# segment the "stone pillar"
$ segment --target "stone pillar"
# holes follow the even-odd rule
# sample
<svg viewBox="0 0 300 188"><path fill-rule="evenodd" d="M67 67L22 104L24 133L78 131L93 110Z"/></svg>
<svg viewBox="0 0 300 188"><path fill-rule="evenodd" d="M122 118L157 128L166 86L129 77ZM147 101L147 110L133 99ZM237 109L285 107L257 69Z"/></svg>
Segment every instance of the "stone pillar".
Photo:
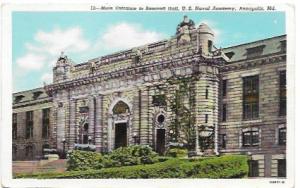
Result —
<svg viewBox="0 0 300 188"><path fill-rule="evenodd" d="M74 148L74 144L76 139L76 126L75 128L76 124L76 100L74 99L72 99L69 101L70 105L70 121L69 132L70 130L69 135L69 139L68 141L69 149L73 149Z"/></svg>
<svg viewBox="0 0 300 188"><path fill-rule="evenodd" d="M140 144L143 145L148 145L149 143L149 124L148 119L149 111L148 113L149 107L149 92L147 88L145 88L145 89L141 91L141 97L140 105L139 105L141 109L140 116L140 125L141 123L140 130Z"/></svg>
<svg viewBox="0 0 300 188"><path fill-rule="evenodd" d="M59 151L63 151L64 150L63 145L63 141L65 138L65 113L64 104L63 102L59 102L58 104L57 119L57 148Z"/></svg>
<svg viewBox="0 0 300 188"><path fill-rule="evenodd" d="M102 130L101 130L103 126L102 124L103 112L103 97L104 96L100 95L96 97L96 112L95 117L96 115L95 121L96 119L95 126L95 136L94 140L96 147L96 151L100 152L101 151L103 150L102 145L101 143L103 138L102 137Z"/></svg>
<svg viewBox="0 0 300 188"><path fill-rule="evenodd" d="M94 122L95 118L95 101L93 96L90 96L89 99L89 112L88 119L89 123L88 132L88 136L92 139L90 144L94 144L95 142L95 126Z"/></svg>

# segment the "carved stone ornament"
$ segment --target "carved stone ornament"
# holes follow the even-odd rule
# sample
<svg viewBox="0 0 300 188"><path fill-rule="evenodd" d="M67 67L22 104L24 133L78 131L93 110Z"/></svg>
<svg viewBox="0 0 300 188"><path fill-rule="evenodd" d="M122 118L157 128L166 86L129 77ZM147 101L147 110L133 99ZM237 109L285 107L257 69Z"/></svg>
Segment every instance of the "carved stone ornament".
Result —
<svg viewBox="0 0 300 188"><path fill-rule="evenodd" d="M191 41L190 30L195 29L195 25L194 21L190 19L186 16L185 15L183 21L179 24L178 25L176 30L177 40L179 44L183 44L187 43Z"/></svg>

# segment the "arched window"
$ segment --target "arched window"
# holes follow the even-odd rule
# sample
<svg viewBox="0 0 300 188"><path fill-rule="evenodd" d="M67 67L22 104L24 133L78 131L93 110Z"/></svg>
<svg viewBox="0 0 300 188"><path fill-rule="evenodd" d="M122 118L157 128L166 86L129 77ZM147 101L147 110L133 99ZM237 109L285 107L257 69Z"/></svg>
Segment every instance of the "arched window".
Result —
<svg viewBox="0 0 300 188"><path fill-rule="evenodd" d="M113 114L119 114L128 113L129 111L129 107L125 102L121 101L120 101L114 106L113 110Z"/></svg>

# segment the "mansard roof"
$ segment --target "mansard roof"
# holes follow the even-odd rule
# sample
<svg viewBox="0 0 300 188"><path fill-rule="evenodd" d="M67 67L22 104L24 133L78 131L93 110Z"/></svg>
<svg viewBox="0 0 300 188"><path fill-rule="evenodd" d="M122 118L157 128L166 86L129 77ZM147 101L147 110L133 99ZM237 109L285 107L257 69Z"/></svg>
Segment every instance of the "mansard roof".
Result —
<svg viewBox="0 0 300 188"><path fill-rule="evenodd" d="M285 53L286 51L286 44L285 46L286 40L286 35L279 35L281 36L277 36L256 41L242 44L225 48L223 48L223 51L228 57L230 59L228 63L238 62L241 61L252 58L262 57L273 54L281 53ZM261 50L261 52L257 53L253 56L249 56L249 53L257 51Z"/></svg>

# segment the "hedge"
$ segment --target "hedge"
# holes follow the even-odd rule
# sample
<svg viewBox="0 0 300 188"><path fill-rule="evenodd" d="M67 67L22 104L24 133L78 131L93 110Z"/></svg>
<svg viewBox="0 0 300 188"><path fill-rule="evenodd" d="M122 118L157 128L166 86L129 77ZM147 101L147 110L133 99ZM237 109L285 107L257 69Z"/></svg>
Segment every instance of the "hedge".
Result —
<svg viewBox="0 0 300 188"><path fill-rule="evenodd" d="M67 171L77 171L90 170L94 169L95 170L99 170L102 168L115 167L128 166L142 164L152 164L158 161L158 157L157 153L153 152L151 148L147 146L143 146L135 145L137 146L123 147L119 148L110 153L106 155L102 155L99 153L88 151L74 150L68 154L68 158L67 165L68 163Z"/></svg>
<svg viewBox="0 0 300 188"><path fill-rule="evenodd" d="M128 166L108 168L104 168L100 170L89 170L81 172L77 171L73 171L62 173L53 173L25 175L17 175L16 178L39 178L43 179L47 178L58 179L66 178L66 179L70 178L79 179L79 178L90 179L122 178L130 179L131 178L215 178L242 178L247 176L248 172L248 164L247 166L248 157L241 155L226 155L219 157L212 157L207 159L193 160L173 158L166 161L153 164Z"/></svg>

